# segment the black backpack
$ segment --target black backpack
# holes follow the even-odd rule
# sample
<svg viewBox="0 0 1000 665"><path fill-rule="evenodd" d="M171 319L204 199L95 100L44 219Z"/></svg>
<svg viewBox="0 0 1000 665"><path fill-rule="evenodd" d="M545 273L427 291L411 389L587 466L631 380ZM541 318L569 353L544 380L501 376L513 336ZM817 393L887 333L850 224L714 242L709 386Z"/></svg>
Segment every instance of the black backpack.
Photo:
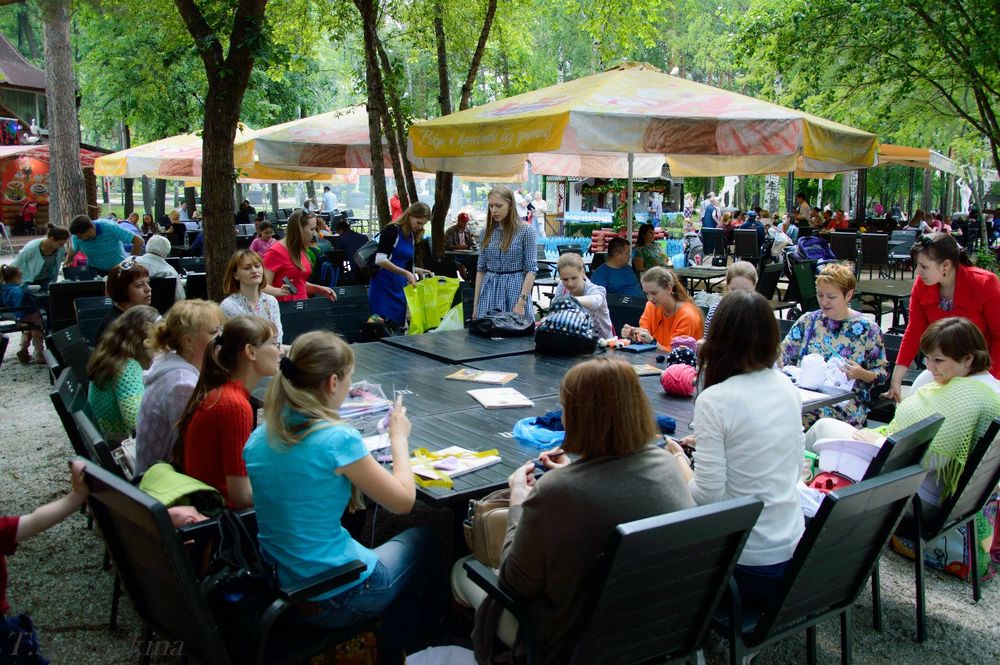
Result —
<svg viewBox="0 0 1000 665"><path fill-rule="evenodd" d="M559 296L552 301L548 314L541 322L535 331L536 351L544 354L566 356L594 353L599 337L589 314L576 300L569 296Z"/></svg>

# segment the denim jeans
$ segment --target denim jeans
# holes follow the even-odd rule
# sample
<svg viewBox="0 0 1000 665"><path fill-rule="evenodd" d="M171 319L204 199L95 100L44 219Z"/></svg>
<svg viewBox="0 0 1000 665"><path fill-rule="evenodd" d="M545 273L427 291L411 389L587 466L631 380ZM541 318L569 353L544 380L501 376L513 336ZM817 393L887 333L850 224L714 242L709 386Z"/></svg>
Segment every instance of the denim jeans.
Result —
<svg viewBox="0 0 1000 665"><path fill-rule="evenodd" d="M421 639L440 620L442 588L438 547L431 531L423 527L408 529L376 548L378 561L372 574L361 584L331 598L306 606L308 614L300 613L300 622L315 626L334 629L363 623L381 617L378 633L380 663L401 662L403 648Z"/></svg>
<svg viewBox="0 0 1000 665"><path fill-rule="evenodd" d="M737 565L733 576L738 586L744 615L748 615L761 612L769 599L779 585L790 560L781 563L763 566L755 566Z"/></svg>

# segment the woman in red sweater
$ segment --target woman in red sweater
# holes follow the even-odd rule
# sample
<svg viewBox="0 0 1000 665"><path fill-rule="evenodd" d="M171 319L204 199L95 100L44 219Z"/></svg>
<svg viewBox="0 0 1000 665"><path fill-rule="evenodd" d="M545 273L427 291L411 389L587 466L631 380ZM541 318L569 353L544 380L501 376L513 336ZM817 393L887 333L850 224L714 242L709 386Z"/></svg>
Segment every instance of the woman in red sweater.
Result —
<svg viewBox="0 0 1000 665"><path fill-rule="evenodd" d="M333 301L337 300L334 292L330 287L306 282L312 271L312 266L305 251L316 231L316 215L301 210L297 210L289 216L285 237L270 247L263 258L265 292L276 297L280 301L289 301L305 299L312 295L321 295Z"/></svg>
<svg viewBox="0 0 1000 665"><path fill-rule="evenodd" d="M929 324L946 317L964 317L973 322L981 331L986 339L991 357L991 373L1000 379L1000 280L991 272L973 266L967 254L948 233L932 233L918 238L911 250L910 255L916 266L917 277L911 291L908 322L896 360L887 397L900 400L903 376L916 355L921 337Z"/></svg>
<svg viewBox="0 0 1000 665"><path fill-rule="evenodd" d="M251 391L264 376L273 376L277 371L282 348L275 329L269 320L254 316L239 316L227 320L220 334L206 350L198 382L177 428L182 434L174 450L174 458L186 474L214 487L224 496L230 509L253 506L252 492L243 458L243 448L253 428L254 414L249 400Z"/></svg>

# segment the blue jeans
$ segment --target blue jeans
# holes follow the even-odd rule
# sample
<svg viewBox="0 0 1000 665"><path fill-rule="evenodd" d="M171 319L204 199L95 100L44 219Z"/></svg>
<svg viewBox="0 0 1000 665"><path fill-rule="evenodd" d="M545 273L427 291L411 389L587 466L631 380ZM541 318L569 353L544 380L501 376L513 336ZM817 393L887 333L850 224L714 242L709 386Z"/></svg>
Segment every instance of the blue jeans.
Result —
<svg viewBox="0 0 1000 665"><path fill-rule="evenodd" d="M364 623L381 617L378 633L380 663L400 662L404 647L421 639L440 620L443 582L441 578L438 546L430 530L423 527L409 528L376 548L378 561L372 574L361 584L331 598L308 605L309 614L300 613L299 620L306 624L333 629Z"/></svg>
<svg viewBox="0 0 1000 665"><path fill-rule="evenodd" d="M780 584L789 561L763 566L755 566L737 565L733 575L739 589L743 614L749 615L761 612L771 596Z"/></svg>

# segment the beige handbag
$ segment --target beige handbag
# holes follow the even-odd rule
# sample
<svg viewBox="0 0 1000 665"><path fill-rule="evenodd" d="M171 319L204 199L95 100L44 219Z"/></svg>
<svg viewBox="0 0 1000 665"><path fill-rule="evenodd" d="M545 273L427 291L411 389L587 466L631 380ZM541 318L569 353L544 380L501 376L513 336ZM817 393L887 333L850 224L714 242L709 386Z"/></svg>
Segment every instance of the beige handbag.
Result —
<svg viewBox="0 0 1000 665"><path fill-rule="evenodd" d="M463 524L464 535L466 543L478 561L494 569L499 568L501 551L506 532L510 495L510 489L502 489L494 492L479 500L470 500L466 519Z"/></svg>

